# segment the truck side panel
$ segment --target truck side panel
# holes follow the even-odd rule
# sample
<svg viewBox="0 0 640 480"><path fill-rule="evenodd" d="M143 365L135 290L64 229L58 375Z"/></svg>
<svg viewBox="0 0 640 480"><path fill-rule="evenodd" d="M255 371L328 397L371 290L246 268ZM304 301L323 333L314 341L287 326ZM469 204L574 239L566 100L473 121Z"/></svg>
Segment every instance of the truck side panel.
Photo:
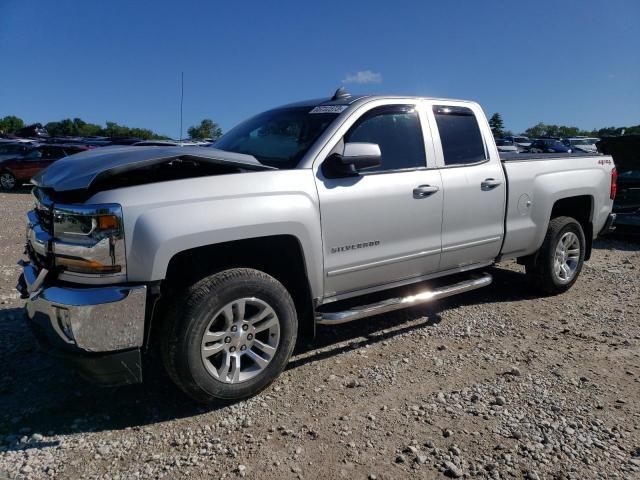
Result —
<svg viewBox="0 0 640 480"><path fill-rule="evenodd" d="M612 201L609 197L610 189L612 163L610 157L596 156L572 157L517 160L507 160L503 162L509 186L505 241L502 250L501 259L515 258L531 254L538 250L543 242L554 205L557 201L567 198L582 196L590 196L593 205L590 217L593 227L594 238L604 225L611 210Z"/></svg>

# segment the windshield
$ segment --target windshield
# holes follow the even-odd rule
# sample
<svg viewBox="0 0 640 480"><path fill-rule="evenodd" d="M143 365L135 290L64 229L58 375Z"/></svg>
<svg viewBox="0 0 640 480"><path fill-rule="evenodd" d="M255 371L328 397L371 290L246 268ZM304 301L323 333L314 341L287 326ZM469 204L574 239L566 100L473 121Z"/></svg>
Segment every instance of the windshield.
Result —
<svg viewBox="0 0 640 480"><path fill-rule="evenodd" d="M512 146L513 144L514 143L508 140L498 139L496 141L496 145L501 146Z"/></svg>
<svg viewBox="0 0 640 480"><path fill-rule="evenodd" d="M211 146L217 149L254 156L260 163L282 169L294 168L312 145L338 115L334 113L310 113L314 107L307 106L277 109L265 112L249 119L235 127Z"/></svg>
<svg viewBox="0 0 640 480"><path fill-rule="evenodd" d="M595 140L593 139L573 139L569 142L573 145L593 145L595 144Z"/></svg>
<svg viewBox="0 0 640 480"><path fill-rule="evenodd" d="M531 143L531 141L529 138L525 137L514 137L514 139L513 140L518 143Z"/></svg>

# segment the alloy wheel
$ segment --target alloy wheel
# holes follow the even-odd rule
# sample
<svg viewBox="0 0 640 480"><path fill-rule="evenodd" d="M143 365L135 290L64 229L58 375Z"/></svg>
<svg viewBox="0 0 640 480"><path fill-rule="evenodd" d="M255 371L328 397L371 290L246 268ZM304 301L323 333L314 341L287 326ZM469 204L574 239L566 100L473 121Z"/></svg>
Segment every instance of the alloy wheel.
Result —
<svg viewBox="0 0 640 480"><path fill-rule="evenodd" d="M567 283L571 281L576 274L580 259L580 241L577 235L573 232L566 232L561 236L555 249L554 264L554 272L558 280L562 283Z"/></svg>
<svg viewBox="0 0 640 480"><path fill-rule="evenodd" d="M1 185L3 189L10 190L14 188L16 183L15 177L11 174L6 172L0 175L0 185Z"/></svg>
<svg viewBox="0 0 640 480"><path fill-rule="evenodd" d="M213 315L204 333L201 344L201 357L207 371L220 382L235 384L249 380L259 374L268 366L275 355L280 341L280 324L277 314L271 306L261 299L244 297L230 302Z"/></svg>

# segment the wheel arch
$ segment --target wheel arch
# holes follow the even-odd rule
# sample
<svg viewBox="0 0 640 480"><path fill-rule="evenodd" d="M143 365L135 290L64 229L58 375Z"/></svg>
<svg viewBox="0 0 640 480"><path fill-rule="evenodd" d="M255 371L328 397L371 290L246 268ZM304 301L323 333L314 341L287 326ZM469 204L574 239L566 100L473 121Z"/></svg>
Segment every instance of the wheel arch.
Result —
<svg viewBox="0 0 640 480"><path fill-rule="evenodd" d="M549 222L555 218L562 216L572 217L579 222L584 232L585 240L585 260L589 260L591 255L593 239L593 226L594 204L594 199L592 195L587 194L562 198L555 201L552 207L551 213L549 218Z"/></svg>
<svg viewBox="0 0 640 480"><path fill-rule="evenodd" d="M314 308L313 297L308 274L304 250L299 239L292 234L283 234L237 240L195 247L175 253L168 263L165 278L162 282L163 295L171 296L175 292L213 273L232 268L252 268L267 273L284 285L294 300L299 320L300 337L306 337L315 335Z"/></svg>

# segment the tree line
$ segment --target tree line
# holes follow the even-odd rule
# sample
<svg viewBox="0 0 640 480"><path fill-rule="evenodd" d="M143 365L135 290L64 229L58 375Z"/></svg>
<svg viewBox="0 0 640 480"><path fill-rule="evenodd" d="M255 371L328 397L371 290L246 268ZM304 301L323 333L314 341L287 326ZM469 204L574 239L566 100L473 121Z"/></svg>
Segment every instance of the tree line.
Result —
<svg viewBox="0 0 640 480"><path fill-rule="evenodd" d="M530 138L549 137L555 137L566 138L582 136L602 138L602 137L628 135L640 135L640 125L625 127L608 127L590 130L584 130L577 127L551 124L546 124L541 122L527 129L521 134ZM512 132L504 128L504 122L501 115L496 112L491 117L489 121L490 126L493 133L496 138L508 136L513 136Z"/></svg>
<svg viewBox="0 0 640 480"><path fill-rule="evenodd" d="M79 118L67 119L49 122L43 125L39 123L27 125L20 117L10 115L0 119L0 134L7 135L14 135L25 129L44 127L51 136L94 137L94 136L114 138L132 137L146 140L151 139L166 139L169 137L157 133L149 129L125 126L108 120L104 126L87 122ZM187 131L190 138L195 139L210 139L215 140L222 135L222 130L217 123L210 119L204 119L199 124L189 127Z"/></svg>
<svg viewBox="0 0 640 480"><path fill-rule="evenodd" d="M124 126L115 122L107 121L105 126L86 122L79 118L67 119L47 123L43 126L51 136L81 136L85 137L98 136L113 138L131 137L143 139L167 139L168 137L159 134L149 129ZM565 138L570 137L583 136L603 138L607 136L636 135L640 134L640 125L625 127L608 127L590 130L585 130L572 126L540 123L526 129L522 134L532 138L548 136ZM191 139L206 139L217 140L223 133L219 125L211 119L203 119L199 124L189 127L187 133ZM43 125L39 123L28 125L19 117L10 115L0 119L0 134L9 135L14 135L23 129L31 127L42 127ZM512 131L505 129L502 117L497 111L491 116L489 123L494 136L498 138L513 135Z"/></svg>

